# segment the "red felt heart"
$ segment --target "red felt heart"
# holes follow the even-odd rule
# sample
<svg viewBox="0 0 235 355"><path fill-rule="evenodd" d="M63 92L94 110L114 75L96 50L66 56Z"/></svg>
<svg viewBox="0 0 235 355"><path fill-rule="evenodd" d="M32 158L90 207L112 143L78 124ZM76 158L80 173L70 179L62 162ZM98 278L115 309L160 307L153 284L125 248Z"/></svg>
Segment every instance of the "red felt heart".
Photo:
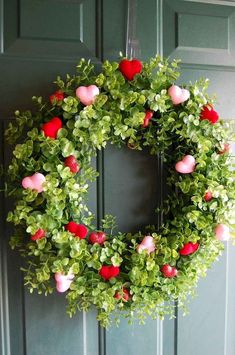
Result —
<svg viewBox="0 0 235 355"><path fill-rule="evenodd" d="M91 244L95 244L96 243L102 245L103 245L106 239L106 235L105 233L101 231L96 231L98 232L92 232L89 237L89 241Z"/></svg>
<svg viewBox="0 0 235 355"><path fill-rule="evenodd" d="M161 271L166 278L172 278L176 276L177 276L178 270L174 267L173 267L168 264L165 264L161 267Z"/></svg>
<svg viewBox="0 0 235 355"><path fill-rule="evenodd" d="M71 172L73 173L77 173L80 169L79 165L74 155L71 155L66 158L64 163L66 167L69 167Z"/></svg>
<svg viewBox="0 0 235 355"><path fill-rule="evenodd" d="M203 197L206 202L208 202L212 200L213 196L211 191L206 191Z"/></svg>
<svg viewBox="0 0 235 355"><path fill-rule="evenodd" d="M54 93L55 94L50 95L50 101L52 105L57 103L63 101L64 97L64 93L60 90L59 90Z"/></svg>
<svg viewBox="0 0 235 355"><path fill-rule="evenodd" d="M131 296L129 290L128 291L125 287L124 289L123 287L122 292L117 292L115 293L114 298L118 299L116 300L120 300L120 299L124 302L128 302L128 300L129 300Z"/></svg>
<svg viewBox="0 0 235 355"><path fill-rule="evenodd" d="M142 71L142 64L140 60L134 59L132 60L124 59L120 62L119 67L119 69L123 75L127 80L133 80L134 76Z"/></svg>
<svg viewBox="0 0 235 355"><path fill-rule="evenodd" d="M77 224L76 222L72 221L70 221L65 227L66 230L73 234L74 234L74 236L80 239L83 239L87 236L88 230L86 226L82 224Z"/></svg>
<svg viewBox="0 0 235 355"><path fill-rule="evenodd" d="M219 116L218 113L214 110L212 105L206 105L208 106L204 106L201 112L200 117L201 120L208 120L212 123L210 124L214 124L219 120Z"/></svg>
<svg viewBox="0 0 235 355"><path fill-rule="evenodd" d="M199 247L199 243L196 242L196 243L189 242L185 244L182 249L180 249L179 253L184 256L190 255L191 254L197 251L198 247Z"/></svg>
<svg viewBox="0 0 235 355"><path fill-rule="evenodd" d="M225 143L223 146L223 149L217 153L221 155L222 155L226 153L232 153L232 148L230 144L229 143Z"/></svg>
<svg viewBox="0 0 235 355"><path fill-rule="evenodd" d="M57 132L58 132L61 127L62 129L62 123L61 119L57 117L53 117L50 121L44 124L43 123L42 130L43 131L45 136L54 139L58 138L57 137Z"/></svg>
<svg viewBox="0 0 235 355"><path fill-rule="evenodd" d="M153 112L149 110L147 110L145 114L143 126L142 124L143 129L144 128L146 128L149 124L149 122L153 116Z"/></svg>
<svg viewBox="0 0 235 355"><path fill-rule="evenodd" d="M36 241L34 240L39 240L45 237L45 231L42 229L38 229L36 233L35 234L31 236L31 240Z"/></svg>
<svg viewBox="0 0 235 355"><path fill-rule="evenodd" d="M104 266L106 265L102 266L100 270L99 271L100 277L101 275L104 280L108 280L115 277L119 275L120 271L119 267L113 266L114 265L108 266Z"/></svg>

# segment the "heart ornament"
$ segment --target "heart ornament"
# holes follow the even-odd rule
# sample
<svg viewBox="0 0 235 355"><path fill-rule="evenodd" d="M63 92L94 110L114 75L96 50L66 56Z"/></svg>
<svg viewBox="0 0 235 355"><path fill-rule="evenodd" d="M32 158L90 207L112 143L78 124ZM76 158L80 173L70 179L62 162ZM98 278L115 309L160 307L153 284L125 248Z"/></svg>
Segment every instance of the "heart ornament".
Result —
<svg viewBox="0 0 235 355"><path fill-rule="evenodd" d="M186 174L187 173L192 173L194 171L196 163L195 158L191 155L186 155L181 161L177 162L175 166L175 170L180 173Z"/></svg>
<svg viewBox="0 0 235 355"><path fill-rule="evenodd" d="M144 121L142 127L144 128L148 127L150 121L153 116L153 111L149 110L147 110L145 114Z"/></svg>
<svg viewBox="0 0 235 355"><path fill-rule="evenodd" d="M22 184L23 188L28 189L39 191L37 192L39 193L43 191L43 184L45 181L46 180L44 175L40 173L35 173L34 175L26 177L22 180Z"/></svg>
<svg viewBox="0 0 235 355"><path fill-rule="evenodd" d="M75 156L73 155L71 155L69 156L65 159L64 165L70 169L71 173L76 174L78 171L79 173L80 167Z"/></svg>
<svg viewBox="0 0 235 355"><path fill-rule="evenodd" d="M200 119L202 120L206 120L210 121L211 124L215 124L219 120L219 116L217 112L214 110L212 105L207 105L203 107L200 115Z"/></svg>
<svg viewBox="0 0 235 355"><path fill-rule="evenodd" d="M176 105L180 104L188 100L190 96L190 92L186 89L182 89L178 86L176 85L172 85L168 90L168 94L171 98L173 104Z"/></svg>
<svg viewBox="0 0 235 355"><path fill-rule="evenodd" d="M86 106L90 105L94 103L97 95L99 95L99 88L95 85L91 85L89 86L81 86L76 89L76 96L79 98L80 102Z"/></svg>
<svg viewBox="0 0 235 355"><path fill-rule="evenodd" d="M131 297L129 290L125 288L124 289L123 287L122 292L118 292L118 291L115 293L114 298L118 300L122 300L124 302L128 302L128 301Z"/></svg>
<svg viewBox="0 0 235 355"><path fill-rule="evenodd" d="M92 232L89 237L89 241L91 244L95 244L96 243L100 245L103 245L106 240L106 233L102 231L98 231L96 232Z"/></svg>
<svg viewBox="0 0 235 355"><path fill-rule="evenodd" d="M45 237L46 234L44 230L40 228L41 229L38 229L34 235L31 235L31 240L34 241L39 240Z"/></svg>
<svg viewBox="0 0 235 355"><path fill-rule="evenodd" d="M161 271L164 276L164 277L168 278L172 278L176 276L177 276L178 272L178 271L175 267L168 265L170 264L165 264L161 267Z"/></svg>
<svg viewBox="0 0 235 355"><path fill-rule="evenodd" d="M223 143L223 149L218 152L218 154L222 155L227 153L230 154L232 153L232 147L229 143L225 143L224 145Z"/></svg>
<svg viewBox="0 0 235 355"><path fill-rule="evenodd" d="M62 273L59 272L55 273L56 288L58 292L62 292L60 293L67 291L69 289L72 282L74 278L74 274L70 273L69 273L66 275L65 275Z"/></svg>
<svg viewBox="0 0 235 355"><path fill-rule="evenodd" d="M119 69L120 71L127 80L133 80L136 74L139 74L142 70L142 64L140 60L134 59L132 60L124 59L120 62L119 67Z"/></svg>
<svg viewBox="0 0 235 355"><path fill-rule="evenodd" d="M100 276L106 281L112 278L114 278L119 275L120 271L119 267L111 265L103 265L99 271Z"/></svg>
<svg viewBox="0 0 235 355"><path fill-rule="evenodd" d="M142 241L137 247L137 252L140 253L144 250L148 250L147 251L149 255L150 253L155 251L156 248L155 247L154 240L152 236L145 236Z"/></svg>
<svg viewBox="0 0 235 355"><path fill-rule="evenodd" d="M77 238L82 239L86 238L88 231L87 227L83 224L79 224L73 221L71 221L65 226L65 230L69 231L71 233Z"/></svg>
<svg viewBox="0 0 235 355"><path fill-rule="evenodd" d="M196 242L196 243L189 242L185 244L184 245L180 250L180 252L179 250L180 255L186 256L194 253L198 250L199 246L199 243Z"/></svg>
<svg viewBox="0 0 235 355"><path fill-rule="evenodd" d="M218 224L215 229L215 237L217 240L224 241L228 241L230 238L230 231L228 226L224 224Z"/></svg>
<svg viewBox="0 0 235 355"><path fill-rule="evenodd" d="M44 123L42 127L42 131L43 131L45 136L50 138L52 139L56 139L57 137L58 130L62 128L62 123L61 119L57 117L53 117L51 120L46 123Z"/></svg>

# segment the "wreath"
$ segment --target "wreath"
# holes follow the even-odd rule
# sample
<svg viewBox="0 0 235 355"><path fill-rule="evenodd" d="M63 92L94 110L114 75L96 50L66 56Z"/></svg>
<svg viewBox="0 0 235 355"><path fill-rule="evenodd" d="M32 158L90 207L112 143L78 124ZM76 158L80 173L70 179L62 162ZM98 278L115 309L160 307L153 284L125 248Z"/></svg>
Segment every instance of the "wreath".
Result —
<svg viewBox="0 0 235 355"><path fill-rule="evenodd" d="M207 270L225 247L222 242L231 238L232 214L235 204L235 174L232 169L230 141L232 136L226 124L213 108L214 100L207 95L208 80L201 80L179 88L174 82L179 78L178 60L168 61L157 56L146 63L122 58L121 63L104 61L101 72L97 75L92 64L82 59L77 67L77 74L73 76L68 75L64 81L59 76L56 81L57 91L44 101L41 97L32 97L38 110L22 112L16 111L16 118L6 131L7 140L14 145L13 157L8 169L7 191L15 200L14 210L9 212L7 220L15 225L15 232L10 241L11 248L18 248L25 261L23 267L25 284L32 293L36 288L39 293L65 292L68 303L68 312L71 316L78 310L87 310L94 304L98 311L97 319L107 327L113 318L118 322L121 314L131 321L137 317L142 323L146 316L174 315L175 301L186 310L188 295L193 295L199 276L205 276ZM90 161L108 142L119 147L125 145L134 150L149 149L151 155L160 155L167 169L168 195L160 211L163 215L163 224L159 227L152 225L134 234L117 232L114 216L106 215L98 229L95 223L95 217L86 205L89 183L97 178L97 173Z"/></svg>

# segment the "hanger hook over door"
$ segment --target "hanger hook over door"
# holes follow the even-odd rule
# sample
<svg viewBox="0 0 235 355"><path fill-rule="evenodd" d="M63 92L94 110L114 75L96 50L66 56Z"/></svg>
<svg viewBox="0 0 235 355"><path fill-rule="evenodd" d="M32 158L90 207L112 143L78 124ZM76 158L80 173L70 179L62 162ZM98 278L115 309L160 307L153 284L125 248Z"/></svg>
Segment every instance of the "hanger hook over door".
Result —
<svg viewBox="0 0 235 355"><path fill-rule="evenodd" d="M126 43L126 57L130 59L135 58L139 58L141 54L139 41L136 34L137 14L137 0L128 0L127 18L127 22Z"/></svg>

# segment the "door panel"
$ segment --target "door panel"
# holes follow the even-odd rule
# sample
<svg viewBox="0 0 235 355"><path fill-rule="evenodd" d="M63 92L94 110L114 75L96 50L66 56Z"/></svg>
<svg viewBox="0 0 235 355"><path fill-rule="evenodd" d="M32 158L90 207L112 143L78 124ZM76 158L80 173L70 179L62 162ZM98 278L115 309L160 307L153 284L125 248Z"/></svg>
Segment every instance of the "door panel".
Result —
<svg viewBox="0 0 235 355"><path fill-rule="evenodd" d="M3 38L3 47L4 54L13 57L18 56L29 59L33 58L37 59L42 58L61 61L62 57L70 61L85 56L97 61L97 38L99 35L97 28L100 19L97 15L97 9L99 5L99 1L94 0L78 1L50 0L44 1L18 0L2 1L3 17L4 30L2 34Z"/></svg>
<svg viewBox="0 0 235 355"><path fill-rule="evenodd" d="M25 313L26 345L27 353L31 355L58 354L98 354L97 343L98 345L98 335L97 322L95 322L96 311L92 311L88 313L82 312L70 319L65 315L66 301L63 294L59 295L55 294L48 297L42 297L39 295L32 297L27 293L25 296Z"/></svg>
<svg viewBox="0 0 235 355"><path fill-rule="evenodd" d="M211 79L210 93L217 92L219 101L217 109L225 119L232 119L235 115L233 101L235 90L234 50L235 40L235 5L234 1L204 0L197 1L185 0L30 0L0 0L1 31L0 81L0 160L7 166L11 151L4 140L4 129L16 109L27 109L33 107L29 98L33 95L42 95L46 98L54 89L51 83L58 75L63 76L67 73L74 73L76 64L81 57L90 58L98 70L103 59L117 60L121 50L125 55L127 28L127 5L131 5L134 34L139 43L140 58L145 59L158 53L182 59L182 71L181 82L193 81L202 76ZM76 355L178 355L233 355L235 351L235 303L234 299L235 285L233 275L235 264L235 249L229 244L224 254L208 273L208 277L199 284L198 297L190 303L190 315L184 318L180 312L175 320L147 320L146 325L128 325L126 320L122 320L119 328L113 327L106 331L100 328L96 320L96 310L86 314L81 312L71 319L66 315L64 295L55 294L47 297L29 294L23 287L22 275L19 269L22 261L16 252L10 250L8 242L12 227L4 222L9 203L1 194L1 207L0 268L1 276L0 283L1 355ZM104 212L116 214L120 231L134 231L149 223L161 222L160 215L154 215L154 208L162 203L164 188L164 178L161 160L150 156L146 151L136 152L126 148L120 149L110 146L99 154L94 163L100 173L100 178L90 187L89 206L96 214L98 224Z"/></svg>
<svg viewBox="0 0 235 355"><path fill-rule="evenodd" d="M183 63L211 65L233 66L235 63L234 53L235 43L233 32L235 27L235 5L233 1L215 1L211 0L207 1L175 0L176 1L167 0L163 0L163 24L164 32L163 36L164 42L164 55L168 55L182 59Z"/></svg>
<svg viewBox="0 0 235 355"><path fill-rule="evenodd" d="M227 348L232 345L227 334L234 334L235 330L234 324L231 323L231 312L235 306L228 302L229 290L234 288L234 279L231 275L234 266L231 255L235 256L234 246L229 242L226 247L226 250L223 255L208 273L207 278L200 281L197 293L198 297L190 303L190 315L187 317L180 317L177 324L178 332L178 348L179 354L186 355L190 352L191 355L212 354L233 354L235 348L229 352ZM192 63L190 66L183 66L181 81L186 83L189 79L193 81L200 77L205 77L209 78L210 82L209 92L212 94L216 92L218 98L218 102L216 108L223 118L230 120L235 116L235 110L231 102L232 98L235 93L234 87L235 79L235 73L230 69L216 67L195 69Z"/></svg>
<svg viewBox="0 0 235 355"><path fill-rule="evenodd" d="M120 231L126 232L130 231L135 232L142 229L145 225L152 224L156 224L158 215L154 212L161 195L161 176L159 168L159 163L156 157L149 155L148 151L137 152L126 147L119 149L116 147L111 146L104 152L104 171L105 193L104 201L105 207L105 213L110 213L116 217Z"/></svg>
<svg viewBox="0 0 235 355"><path fill-rule="evenodd" d="M218 98L216 108L223 119L234 120L235 112L233 104L235 76L234 69L235 60L234 53L234 31L230 30L234 27L235 2L211 1L184 1L178 0L174 1L164 0L163 5L163 24L164 32L163 51L164 55L168 55L172 58L177 57L182 59L182 74L179 82L194 81L201 77L210 79L209 94L216 93ZM190 304L190 315L184 318L180 312L176 323L175 334L175 351L181 355L210 355L219 354L232 355L235 351L233 339L235 328L231 321L234 314L234 306L231 302L231 293L234 288L234 279L231 274L233 267L235 252L234 247L228 242L225 252L209 271L206 279L200 280L196 298Z"/></svg>

